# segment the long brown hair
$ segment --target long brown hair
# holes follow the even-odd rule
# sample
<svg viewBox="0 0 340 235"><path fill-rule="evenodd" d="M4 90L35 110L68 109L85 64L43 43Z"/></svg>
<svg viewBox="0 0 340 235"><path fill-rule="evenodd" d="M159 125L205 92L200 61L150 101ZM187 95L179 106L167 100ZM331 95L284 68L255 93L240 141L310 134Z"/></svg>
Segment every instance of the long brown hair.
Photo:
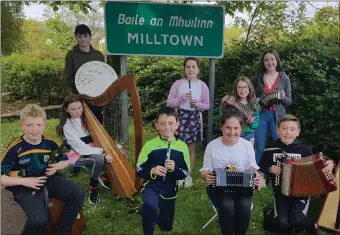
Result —
<svg viewBox="0 0 340 235"><path fill-rule="evenodd" d="M275 49L267 49L269 50L265 50L262 55L260 60L259 71L257 71L261 74L264 74L266 71L266 69L264 65L264 56L269 53L274 55L275 58L277 63L276 70L278 72L284 71L283 70L283 69L281 61L279 55Z"/></svg>
<svg viewBox="0 0 340 235"><path fill-rule="evenodd" d="M237 93L237 86L240 81L245 82L247 85L249 89L249 93L247 97L248 104L249 104L252 110L256 110L257 100L255 94L254 88L252 83L251 83L250 79L244 76L239 76L234 82L232 94L237 100L240 100L240 98L238 94Z"/></svg>
<svg viewBox="0 0 340 235"><path fill-rule="evenodd" d="M60 121L58 125L57 124L56 132L58 136L63 137L64 137L64 133L63 128L66 123L68 118L71 118L69 114L66 110L71 103L73 103L80 102L84 109L83 101L78 99L77 99L75 95L68 95L70 96L66 96L63 102L62 109L60 117ZM84 110L81 116L81 121L84 128L87 129L85 113Z"/></svg>

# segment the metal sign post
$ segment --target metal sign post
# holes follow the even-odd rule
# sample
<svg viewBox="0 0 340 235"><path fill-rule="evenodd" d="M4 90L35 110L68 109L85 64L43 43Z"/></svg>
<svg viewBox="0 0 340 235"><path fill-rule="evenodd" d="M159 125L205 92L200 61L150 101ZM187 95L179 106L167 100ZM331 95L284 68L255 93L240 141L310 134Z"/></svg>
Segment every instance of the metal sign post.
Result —
<svg viewBox="0 0 340 235"><path fill-rule="evenodd" d="M127 144L129 140L128 129L128 118L129 120L128 111L128 95L127 91L122 91L120 96L121 98L121 108L122 112L121 119L121 127L122 129L121 136L122 134L121 139L123 143L123 144ZM120 64L121 76L125 75L126 73L126 68L127 56L123 55L120 58Z"/></svg>
<svg viewBox="0 0 340 235"><path fill-rule="evenodd" d="M210 98L209 96L210 102L210 108L208 112L208 126L207 139L207 143L208 143L212 140L213 136L213 125L214 107L214 97L215 79L215 59L211 58L209 60L209 92Z"/></svg>

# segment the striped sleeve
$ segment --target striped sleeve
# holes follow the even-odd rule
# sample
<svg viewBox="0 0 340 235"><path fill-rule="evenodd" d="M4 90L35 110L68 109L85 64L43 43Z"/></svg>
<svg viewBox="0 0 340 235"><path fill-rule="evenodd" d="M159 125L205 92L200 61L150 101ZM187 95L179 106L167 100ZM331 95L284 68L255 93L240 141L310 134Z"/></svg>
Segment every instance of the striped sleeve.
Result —
<svg viewBox="0 0 340 235"><path fill-rule="evenodd" d="M21 138L17 138L9 144L1 158L1 174L4 175L4 174L8 174L14 165L17 157L18 157L17 149L19 144L22 142Z"/></svg>

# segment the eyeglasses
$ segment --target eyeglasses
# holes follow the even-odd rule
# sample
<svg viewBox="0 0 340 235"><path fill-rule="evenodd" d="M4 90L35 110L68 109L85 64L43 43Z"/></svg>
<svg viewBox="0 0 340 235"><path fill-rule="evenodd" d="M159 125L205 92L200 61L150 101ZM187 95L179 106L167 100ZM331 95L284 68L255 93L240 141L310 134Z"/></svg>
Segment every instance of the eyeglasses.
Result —
<svg viewBox="0 0 340 235"><path fill-rule="evenodd" d="M244 86L242 87L237 87L238 90L246 89L250 89L249 88L248 86Z"/></svg>

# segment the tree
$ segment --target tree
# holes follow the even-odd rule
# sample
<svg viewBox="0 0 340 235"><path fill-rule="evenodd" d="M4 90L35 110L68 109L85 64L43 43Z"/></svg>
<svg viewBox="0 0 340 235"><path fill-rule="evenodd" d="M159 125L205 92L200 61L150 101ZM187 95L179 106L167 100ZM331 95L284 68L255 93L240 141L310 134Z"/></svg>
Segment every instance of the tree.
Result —
<svg viewBox="0 0 340 235"><path fill-rule="evenodd" d="M262 1L254 3L251 7L246 8L249 14L249 17L236 17L235 22L235 26L245 28L247 32L244 43L245 45L250 41L260 44L271 43L276 43L283 39L288 39L302 28L306 26L307 19L305 16L306 5L302 2L298 3L280 2L272 2Z"/></svg>
<svg viewBox="0 0 340 235"><path fill-rule="evenodd" d="M39 1L39 4L43 4L50 7L56 12L62 7L68 7L71 11L76 12L82 12L86 14L93 10L90 3L92 2L88 2L84 1L85 2L75 1ZM25 4L29 5L30 3L28 2Z"/></svg>
<svg viewBox="0 0 340 235"><path fill-rule="evenodd" d="M47 50L45 43L46 39L47 39L45 35L43 34L43 30L44 22L42 22L34 20L24 20L23 25L23 32L22 43L26 46L23 48L23 52L26 53L32 54L33 53L39 53L39 52Z"/></svg>
<svg viewBox="0 0 340 235"><path fill-rule="evenodd" d="M22 4L19 2L1 1L1 40L2 38L1 45L1 49L2 55L8 55L15 51L19 51L21 46L22 26L24 17Z"/></svg>
<svg viewBox="0 0 340 235"><path fill-rule="evenodd" d="M307 22L308 27L305 27L304 30L301 30L298 35L300 38L304 38L313 37L323 38L327 37L331 35L335 32L340 32L339 26L340 14L339 7L339 3L337 7L333 7L329 6L323 8L316 12L312 19Z"/></svg>
<svg viewBox="0 0 340 235"><path fill-rule="evenodd" d="M46 23L46 28L45 33L47 37L49 47L52 49L55 48L61 51L65 51L69 49L75 44L75 40L73 34L73 29L64 22L63 22L59 16L58 17L51 19L46 20L45 25Z"/></svg>
<svg viewBox="0 0 340 235"><path fill-rule="evenodd" d="M80 11L76 12L72 11L69 7L65 6L61 6L57 12L50 8L45 9L44 16L46 19L58 17L70 27L73 29L79 24L86 24L91 29L92 33L92 44L95 48L99 48L100 41L104 36L104 15L103 10L98 3L90 3L91 11L85 13Z"/></svg>

